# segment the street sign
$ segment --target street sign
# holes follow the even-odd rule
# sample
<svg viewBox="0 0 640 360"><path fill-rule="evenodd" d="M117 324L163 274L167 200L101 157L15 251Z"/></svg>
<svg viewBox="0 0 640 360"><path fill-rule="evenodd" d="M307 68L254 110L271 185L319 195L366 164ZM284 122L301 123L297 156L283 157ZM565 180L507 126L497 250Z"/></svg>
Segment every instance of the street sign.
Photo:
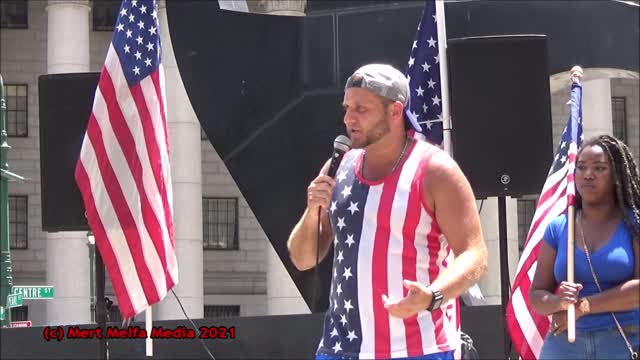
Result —
<svg viewBox="0 0 640 360"><path fill-rule="evenodd" d="M4 320L5 318L5 312L3 307L1 305L0 308L0 320Z"/></svg>
<svg viewBox="0 0 640 360"><path fill-rule="evenodd" d="M13 328L31 327L32 325L32 321L16 321L10 323L10 327Z"/></svg>
<svg viewBox="0 0 640 360"><path fill-rule="evenodd" d="M53 286L13 286L12 294L14 295L18 294L22 295L23 299L54 299L54 291Z"/></svg>
<svg viewBox="0 0 640 360"><path fill-rule="evenodd" d="M12 295L8 295L7 298L7 308L12 308L22 306L23 302L23 295L21 294L14 294Z"/></svg>

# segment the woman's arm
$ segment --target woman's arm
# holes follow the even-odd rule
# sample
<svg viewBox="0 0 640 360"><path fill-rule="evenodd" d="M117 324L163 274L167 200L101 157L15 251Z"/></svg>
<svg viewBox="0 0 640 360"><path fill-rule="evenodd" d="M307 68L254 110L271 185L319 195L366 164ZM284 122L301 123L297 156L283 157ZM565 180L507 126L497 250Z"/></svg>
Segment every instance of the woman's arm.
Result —
<svg viewBox="0 0 640 360"><path fill-rule="evenodd" d="M538 257L536 271L529 292L529 300L533 309L540 314L546 316L561 311L566 310L570 304L576 303L578 299L578 292L583 287L579 284L574 284L562 281L558 295L554 294L556 283L553 272L556 254L556 251L543 239L540 245L540 249Z"/></svg>

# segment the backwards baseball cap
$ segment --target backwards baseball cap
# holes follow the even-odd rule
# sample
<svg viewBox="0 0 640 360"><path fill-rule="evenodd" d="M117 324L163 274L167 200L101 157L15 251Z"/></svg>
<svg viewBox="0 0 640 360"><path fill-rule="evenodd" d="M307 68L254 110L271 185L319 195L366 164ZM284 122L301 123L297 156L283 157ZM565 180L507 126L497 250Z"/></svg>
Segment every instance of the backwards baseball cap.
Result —
<svg viewBox="0 0 640 360"><path fill-rule="evenodd" d="M365 88L385 98L395 101L401 102L404 106L406 118L414 129L419 132L423 131L417 119L410 111L410 93L409 82L405 75L398 70L391 66L386 64L369 64L359 68L346 80L345 90L348 88Z"/></svg>

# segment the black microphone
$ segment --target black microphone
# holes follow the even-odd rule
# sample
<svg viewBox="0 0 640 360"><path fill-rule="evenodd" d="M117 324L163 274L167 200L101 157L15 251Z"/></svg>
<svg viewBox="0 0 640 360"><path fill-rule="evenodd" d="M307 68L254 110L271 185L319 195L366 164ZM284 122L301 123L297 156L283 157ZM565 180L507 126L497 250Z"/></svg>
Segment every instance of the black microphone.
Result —
<svg viewBox="0 0 640 360"><path fill-rule="evenodd" d="M344 135L340 135L335 138L334 143L334 150L332 155L331 160L330 166L327 174L329 177L334 178L338 169L340 163L345 153L350 150L351 143L350 139Z"/></svg>

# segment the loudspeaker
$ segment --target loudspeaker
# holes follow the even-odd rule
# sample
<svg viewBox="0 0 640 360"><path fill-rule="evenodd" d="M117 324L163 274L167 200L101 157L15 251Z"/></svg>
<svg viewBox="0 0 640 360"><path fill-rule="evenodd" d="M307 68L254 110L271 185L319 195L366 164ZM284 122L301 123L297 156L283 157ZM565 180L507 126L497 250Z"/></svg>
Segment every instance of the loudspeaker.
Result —
<svg viewBox="0 0 640 360"><path fill-rule="evenodd" d="M75 167L78 160L87 125L92 109L95 92L100 73L45 74L39 77L39 106L41 190L42 204L42 227L44 231L64 231L89 230L85 215L84 204L74 178Z"/></svg>
<svg viewBox="0 0 640 360"><path fill-rule="evenodd" d="M546 36L536 35L461 38L449 40L447 52L449 69L452 124L452 145L454 157L469 180L477 199L492 196L515 196L540 193L553 158L547 42Z"/></svg>

